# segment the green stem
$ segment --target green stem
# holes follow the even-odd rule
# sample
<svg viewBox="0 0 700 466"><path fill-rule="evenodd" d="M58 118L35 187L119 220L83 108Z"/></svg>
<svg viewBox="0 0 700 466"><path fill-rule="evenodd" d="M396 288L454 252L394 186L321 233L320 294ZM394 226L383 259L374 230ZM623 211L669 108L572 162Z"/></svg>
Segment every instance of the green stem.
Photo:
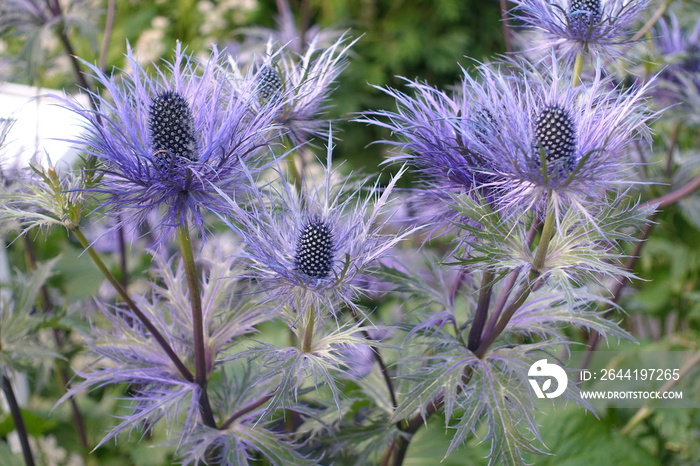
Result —
<svg viewBox="0 0 700 466"><path fill-rule="evenodd" d="M632 37L632 41L636 41L642 38L654 25L664 14L671 0L664 0L664 1L655 12L652 16L636 34Z"/></svg>
<svg viewBox="0 0 700 466"><path fill-rule="evenodd" d="M543 267L544 267L549 245L554 232L555 218L555 214L554 209L551 209L551 191L547 200L548 209L536 253L532 264L535 271L540 272Z"/></svg>
<svg viewBox="0 0 700 466"><path fill-rule="evenodd" d="M187 224L184 220L177 228L178 241L182 256L189 288L192 313L195 369L195 382L200 388L200 410L204 423L210 427L217 428L208 398L207 389L207 374L208 374L204 341L204 328L199 281Z"/></svg>
<svg viewBox="0 0 700 466"><path fill-rule="evenodd" d="M542 231L530 272L526 282L522 286L513 302L505 309L493 328L493 330L484 336L481 343L474 353L477 357L482 358L490 346L505 329L508 323L517 310L523 305L533 290L534 285L539 276L546 262L546 258L550 242L553 236L555 224L555 211L552 207L552 195L550 191L547 200L547 212Z"/></svg>
<svg viewBox="0 0 700 466"><path fill-rule="evenodd" d="M547 212L536 254L533 262L533 266L526 281L520 289L514 301L505 309L492 330L483 336L479 345L473 352L476 357L483 358L491 345L505 329L508 323L517 310L524 304L530 295L544 265L549 245L554 232L555 218L555 211L552 207L552 196L551 191L547 198ZM438 396L428 403L424 412L417 415L408 422L402 431L408 434L414 434L426 420L442 406L443 402L442 396ZM394 450L392 466L402 466L410 441L410 437L398 436L396 442L396 446L390 446ZM470 369L463 377L463 386L471 380L472 373ZM482 284L482 293L484 290L485 280ZM482 298L486 299L485 293Z"/></svg>
<svg viewBox="0 0 700 466"><path fill-rule="evenodd" d="M533 272L529 277L527 282L523 284L515 300L505 309L491 332L483 338L481 343L474 353L478 358L482 358L490 346L505 329L508 323L514 314L525 302L532 291L534 282L532 279ZM536 271L534 275L537 275Z"/></svg>
<svg viewBox="0 0 700 466"><path fill-rule="evenodd" d="M307 323L305 328L301 347L301 351L307 353L311 352L311 347L313 338L315 322L315 311L310 307L307 311Z"/></svg>
<svg viewBox="0 0 700 466"><path fill-rule="evenodd" d="M82 232L77 226L73 226L71 230L95 264L114 288L134 314L147 329L162 348L185 380L192 382L194 378L192 374L179 358L167 341L144 313L140 309L119 282L109 270L100 257L94 250L87 239Z"/></svg>
<svg viewBox="0 0 700 466"><path fill-rule="evenodd" d="M583 68L584 60L584 55L579 52L576 56L575 60L572 81L572 86L574 87L578 86L581 82L581 76Z"/></svg>

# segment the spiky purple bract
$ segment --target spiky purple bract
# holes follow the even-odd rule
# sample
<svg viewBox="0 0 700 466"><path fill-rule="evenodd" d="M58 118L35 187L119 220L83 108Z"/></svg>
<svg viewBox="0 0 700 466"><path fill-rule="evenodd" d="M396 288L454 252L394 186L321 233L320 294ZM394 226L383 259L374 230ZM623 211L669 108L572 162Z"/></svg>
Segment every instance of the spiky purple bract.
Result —
<svg viewBox="0 0 700 466"><path fill-rule="evenodd" d="M234 89L219 62L219 53L215 48L206 62L201 63L185 53L178 43L172 62L167 62L152 76L139 64L130 47L126 55L129 71L119 80L88 64L95 80L105 87L107 96L94 95L100 106L98 113L71 102L63 103L85 119L86 133L77 141L87 152L101 159L104 177L95 191L105 196L103 207L130 222L142 223L152 210L160 213L159 223L154 227L162 238L174 227L187 222L203 230L203 216L206 211L224 212L227 208L214 187L228 193L243 193L253 188L245 171L260 171L270 160L268 145L277 133L269 111L251 111L252 102L256 95L253 88Z"/></svg>
<svg viewBox="0 0 700 466"><path fill-rule="evenodd" d="M617 56L622 53L621 46L631 41L631 28L640 18L640 14L649 4L651 0L513 0L515 7L511 13L516 21L541 31L545 36L542 43L533 47L547 52L553 48L561 58L567 61L573 61L577 54L611 57Z"/></svg>
<svg viewBox="0 0 700 466"><path fill-rule="evenodd" d="M93 327L88 344L97 359L89 366L76 372L83 380L74 384L70 392L62 400L83 391L116 384L130 384L134 391L128 399L131 412L123 416L120 423L111 429L98 446L122 433L164 421L168 430L176 431L179 444L186 441L194 432L205 428L198 414L201 389L195 382L184 379L160 345L130 309L102 307L107 326ZM232 346L238 344L241 336L255 332L255 325L271 318L265 307L256 305L256 299L250 292L250 283L238 278L242 273L241 262L233 257L224 258L218 249L209 259L203 260L202 305L205 340L206 368L208 375L216 370ZM157 276L148 295L136 297L135 302L187 367L194 367L193 323L190 313L186 273L182 263L156 256ZM231 415L226 411L220 416Z"/></svg>
<svg viewBox="0 0 700 466"><path fill-rule="evenodd" d="M700 108L700 20L697 20L693 28L689 30L682 28L675 14L671 14L668 20L662 19L658 22L652 43L655 54L654 59L662 69L658 76L659 84L653 92L659 108L672 107L663 115L678 118L685 122L692 121L696 122L700 120L697 113Z"/></svg>

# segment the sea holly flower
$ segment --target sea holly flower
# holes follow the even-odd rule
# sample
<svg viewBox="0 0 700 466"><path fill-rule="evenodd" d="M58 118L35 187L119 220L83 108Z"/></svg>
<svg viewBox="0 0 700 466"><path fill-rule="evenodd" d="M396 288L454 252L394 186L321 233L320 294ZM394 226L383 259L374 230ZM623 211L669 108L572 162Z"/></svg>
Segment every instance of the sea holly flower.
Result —
<svg viewBox="0 0 700 466"><path fill-rule="evenodd" d="M662 55L664 59L668 60L670 67L689 73L700 73L700 20L696 21L695 26L689 31L683 29L680 25L677 17L672 13L668 20L660 19L657 25L653 43L657 52Z"/></svg>
<svg viewBox="0 0 700 466"><path fill-rule="evenodd" d="M107 95L94 95L100 110L96 112L82 107L75 103L64 101L65 105L84 117L86 133L76 142L84 146L87 153L98 157L102 162L103 181L92 191L105 196L103 205L110 213L121 214L133 224L143 222L148 214L154 210L160 213L160 224L155 227L163 237L169 230L186 222L203 229L203 216L206 211L221 212L227 209L215 190L240 194L253 188L248 181L249 172L259 172L270 160L268 155L271 138L277 133L269 111L252 112L250 102L257 96L252 88L233 89L219 61L219 53L215 48L205 63L199 63L178 44L173 61L167 62L152 76L138 64L131 48L127 52L128 70L120 80L88 64L95 78L105 89Z"/></svg>
<svg viewBox="0 0 700 466"><path fill-rule="evenodd" d="M625 152L631 141L647 134L645 123L650 117L643 107L643 95L651 83L624 91L616 89L602 76L600 66L590 86L571 87L571 75L564 71L553 57L553 64L543 71L527 63L514 62L479 66L476 78L465 72L458 94L454 98L420 83L410 83L418 91L415 98L396 91L387 91L397 99L398 112L373 112L389 121L364 120L390 129L401 137L402 142L389 142L406 150L389 161L406 160L417 167L431 196L449 205L451 196L463 192L483 199L494 209L505 209L521 213L533 208L541 209L547 193L551 191L556 202L563 207L590 205L600 199L606 191L617 188L631 176L632 165L625 161ZM452 218L445 212L444 218Z"/></svg>
<svg viewBox="0 0 700 466"><path fill-rule="evenodd" d="M334 82L347 64L346 58L349 50L356 41L348 42L347 36L343 35L325 50L318 47L318 37L311 41L305 53L299 56L284 46L277 46L272 41L268 42L267 52L262 58L246 67L244 63L239 63L234 56L229 57L233 70L233 82L235 86L256 89L260 104L271 103L272 107L265 110L274 114L274 121L281 126L294 145L304 144L315 136L327 139L328 121L323 117Z"/></svg>
<svg viewBox="0 0 700 466"><path fill-rule="evenodd" d="M563 60L572 61L578 55L585 55L613 57L621 54L621 46L631 41L630 30L650 1L646 0L514 0L515 7L512 13L516 21L532 27L544 33L544 39L535 48L547 51L554 48Z"/></svg>
<svg viewBox="0 0 700 466"><path fill-rule="evenodd" d="M492 179L487 185L493 198L492 207L520 210L543 207L544 196L551 192L554 203L565 209L572 206L584 212L604 197L605 193L631 182L634 165L626 159L626 151L632 141L648 137L647 121L653 116L644 108L644 96L654 79L642 86L623 90L615 89L602 75L600 66L590 86L571 87L571 75L562 70L554 57L552 66L543 71L523 63L502 64L497 70L494 66L481 66L477 79L465 74L462 84L463 92L471 99L472 113L489 111L487 131L462 131L466 146L487 158L484 170L493 174Z"/></svg>
<svg viewBox="0 0 700 466"><path fill-rule="evenodd" d="M283 181L259 192L250 210L243 209L233 198L229 199L231 225L243 239L245 251L241 254L251 262L251 276L259 280L271 298L281 305L291 303L299 309L323 307L334 310L340 305L354 306L354 300L365 292L359 279L396 244L414 230L407 230L391 235L382 234L382 228L389 219L380 215L388 205L397 177L393 178L387 186L380 191L378 186L366 187L362 181L358 183L343 179L331 165L331 148L329 140L328 163L324 168L321 180L309 180L298 190L293 185Z"/></svg>

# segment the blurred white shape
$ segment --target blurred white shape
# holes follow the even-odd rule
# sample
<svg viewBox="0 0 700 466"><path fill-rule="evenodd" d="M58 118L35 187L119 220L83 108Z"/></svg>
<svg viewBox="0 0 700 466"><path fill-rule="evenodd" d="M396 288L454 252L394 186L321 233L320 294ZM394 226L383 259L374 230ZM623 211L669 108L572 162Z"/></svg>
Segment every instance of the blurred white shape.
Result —
<svg viewBox="0 0 700 466"><path fill-rule="evenodd" d="M76 114L58 105L58 101L49 95L53 95L78 99L83 105L88 106L87 95L67 96L63 91L3 82L0 86L0 119L14 121L5 137L0 154L0 168L6 170L26 167L34 155L42 165L47 166L50 160L52 165L62 168L69 168L79 153L71 144L61 139L75 139L81 131L81 123Z"/></svg>

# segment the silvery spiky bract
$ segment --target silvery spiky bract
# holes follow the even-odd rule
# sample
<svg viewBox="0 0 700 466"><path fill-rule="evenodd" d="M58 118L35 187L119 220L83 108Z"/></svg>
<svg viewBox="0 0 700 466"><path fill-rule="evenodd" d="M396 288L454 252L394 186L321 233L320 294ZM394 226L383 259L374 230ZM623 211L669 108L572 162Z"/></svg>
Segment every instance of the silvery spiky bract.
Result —
<svg viewBox="0 0 700 466"><path fill-rule="evenodd" d="M90 154L101 159L104 176L101 183L94 191L106 195L103 206L110 212L120 213L125 220L142 222L151 211L159 212L160 218L156 228L161 236L174 227L186 222L203 229L203 214L207 211L221 212L227 209L214 188L231 193L242 193L253 188L248 179L248 172L262 169L268 161L270 139L276 134L270 111L251 112L251 102L258 99L253 87L234 89L219 61L219 53L215 48L206 61L201 63L185 53L178 43L172 62L166 62L152 76L138 63L131 49L126 54L129 70L119 79L88 64L95 78L105 89L104 95L94 95L100 107L98 112L84 108L73 102L63 101L65 105L84 117L86 133L77 141Z"/></svg>
<svg viewBox="0 0 700 466"><path fill-rule="evenodd" d="M100 442L98 446L120 434L147 425L151 428L162 421L182 442L204 427L198 413L201 389L195 382L184 379L160 345L130 309L110 308L101 304L107 326L94 326L88 344L96 358L94 362L76 373L82 378L62 400L88 389L117 384L131 384L134 393L129 399L130 412L122 417ZM219 371L222 358L244 335L255 332L255 326L271 317L264 306L257 305L250 291L250 284L238 278L242 273L241 262L234 257L225 258L217 249L209 260L203 260L202 309L205 342L206 370L208 374ZM147 295L135 297L135 302L186 365L194 367L193 321L190 312L186 273L181 261L157 256L155 270L157 275ZM220 413L222 417L230 415L240 407L229 407L231 411ZM179 452L186 457L189 452Z"/></svg>
<svg viewBox="0 0 700 466"><path fill-rule="evenodd" d="M445 208L451 194L485 188L492 177L487 169L488 157L470 149L466 144L463 133L467 127L473 128L476 136L482 140L494 138L499 131L489 110L484 108L471 113L464 113L470 108L462 93L451 94L420 82L406 81L414 96L395 89L381 89L396 100L397 111L381 111L367 112L365 117L359 121L384 127L390 130L396 139L381 141L399 148L400 152L392 156L387 162L406 163L419 173L423 187L412 192L409 216L421 223L428 223L443 228L453 215L453 211Z"/></svg>
<svg viewBox="0 0 700 466"><path fill-rule="evenodd" d="M656 50L664 59L668 60L670 67L677 68L689 73L700 73L700 19L698 19L692 29L686 30L682 28L676 15L671 13L668 20L661 18L657 25L654 36L653 45Z"/></svg>
<svg viewBox="0 0 700 466"><path fill-rule="evenodd" d="M631 29L637 21L641 21L640 14L649 4L651 0L514 0L515 7L512 13L516 21L532 27L544 34L541 44L529 47L548 51L553 47L564 60L573 60L577 54L590 54L594 56L615 56L623 52L620 46L630 41L633 33Z"/></svg>
<svg viewBox="0 0 700 466"><path fill-rule="evenodd" d="M670 107L663 115L681 117L685 121L700 121L697 110L700 109L700 20L697 20L692 28L683 28L675 14L671 14L668 19L659 19L652 42L655 55L654 59L662 69L658 76L659 84L654 91L657 105L661 108Z"/></svg>

